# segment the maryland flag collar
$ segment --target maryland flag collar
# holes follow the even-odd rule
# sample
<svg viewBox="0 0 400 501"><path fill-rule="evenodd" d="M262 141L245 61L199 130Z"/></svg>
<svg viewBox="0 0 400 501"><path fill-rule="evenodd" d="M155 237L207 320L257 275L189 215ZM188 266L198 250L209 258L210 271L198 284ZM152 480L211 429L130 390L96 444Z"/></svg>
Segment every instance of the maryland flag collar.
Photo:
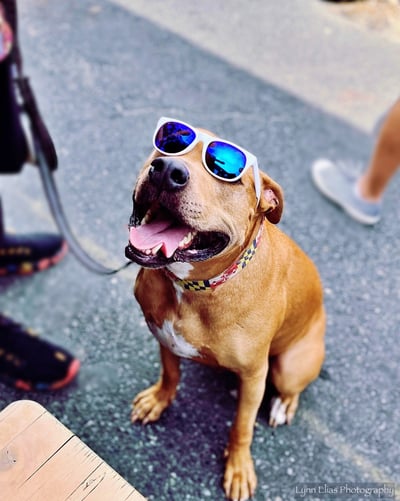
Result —
<svg viewBox="0 0 400 501"><path fill-rule="evenodd" d="M207 280L187 280L176 277L173 273L168 270L165 270L167 274L175 283L183 288L183 289L191 291L203 291L213 289L224 283L238 274L243 269L244 269L251 260L255 254L261 238L263 227L263 223L262 223L256 236L249 247L241 256L241 257L222 273L214 277Z"/></svg>

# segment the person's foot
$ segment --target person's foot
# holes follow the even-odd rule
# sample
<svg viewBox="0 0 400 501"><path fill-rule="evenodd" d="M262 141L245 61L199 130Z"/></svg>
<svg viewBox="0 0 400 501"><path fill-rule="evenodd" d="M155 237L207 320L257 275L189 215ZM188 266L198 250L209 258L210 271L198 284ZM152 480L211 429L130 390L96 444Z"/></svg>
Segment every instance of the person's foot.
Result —
<svg viewBox="0 0 400 501"><path fill-rule="evenodd" d="M80 367L80 362L65 350L39 338L12 320L0 314L0 381L15 388L28 391L56 390L68 385L76 376Z"/></svg>
<svg viewBox="0 0 400 501"><path fill-rule="evenodd" d="M370 202L365 200L358 194L357 185L357 179L334 163L327 159L318 159L311 165L311 172L312 178L316 186L323 195L338 205L351 217L358 222L367 225L374 225L380 220L381 216L382 204L378 202Z"/></svg>
<svg viewBox="0 0 400 501"><path fill-rule="evenodd" d="M63 239L59 235L44 233L36 233L21 235L14 235L6 233L0 234L0 276L13 275L26 275L38 271L42 271L57 263L64 257L67 252L67 245Z"/></svg>

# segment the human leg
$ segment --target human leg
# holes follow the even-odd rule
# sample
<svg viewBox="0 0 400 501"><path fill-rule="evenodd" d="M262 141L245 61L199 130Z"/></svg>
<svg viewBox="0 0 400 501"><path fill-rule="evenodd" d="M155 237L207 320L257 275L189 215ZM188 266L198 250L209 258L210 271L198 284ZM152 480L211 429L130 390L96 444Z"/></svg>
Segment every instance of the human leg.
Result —
<svg viewBox="0 0 400 501"><path fill-rule="evenodd" d="M27 161L29 154L27 141L20 120L18 106L13 85L11 71L11 64L9 58L0 63L0 172L16 172L20 171L24 163Z"/></svg>
<svg viewBox="0 0 400 501"><path fill-rule="evenodd" d="M346 162L333 162L324 158L317 159L311 166L311 174L315 185L322 194L345 210L352 218L363 224L372 225L378 222L381 217L383 199L386 188L396 172L400 163L400 100L397 100L386 116L379 133L378 138L367 169L361 175L354 175Z"/></svg>
<svg viewBox="0 0 400 501"><path fill-rule="evenodd" d="M398 99L392 107L386 117L379 132L378 138L369 164L367 170L363 173L358 182L359 194L368 201L377 202L381 200L390 181L400 165L400 99Z"/></svg>

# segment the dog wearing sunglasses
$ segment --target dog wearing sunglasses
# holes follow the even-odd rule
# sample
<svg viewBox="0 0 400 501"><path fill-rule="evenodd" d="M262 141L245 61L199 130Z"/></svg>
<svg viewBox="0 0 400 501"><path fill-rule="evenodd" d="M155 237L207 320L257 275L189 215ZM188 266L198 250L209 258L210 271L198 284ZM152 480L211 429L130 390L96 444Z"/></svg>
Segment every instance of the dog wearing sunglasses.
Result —
<svg viewBox="0 0 400 501"><path fill-rule="evenodd" d="M231 142L225 141L202 129L198 129L178 120L161 118L154 136L154 149L139 173L133 195L133 211L130 221L130 236L125 256L142 266L135 282L134 294L141 307L149 329L159 342L162 368L158 382L138 394L133 401L132 421L155 422L175 397L180 377L180 357L233 371L239 377L239 391L237 410L225 452L226 462L223 485L227 499L246 500L255 492L257 480L250 449L256 417L265 392L267 378L272 384L276 393L271 402L269 420L271 426L291 423L297 408L300 394L319 374L324 357L325 318L322 289L318 273L310 258L287 236L277 228L283 208L283 195L280 186L258 168L256 157Z"/></svg>

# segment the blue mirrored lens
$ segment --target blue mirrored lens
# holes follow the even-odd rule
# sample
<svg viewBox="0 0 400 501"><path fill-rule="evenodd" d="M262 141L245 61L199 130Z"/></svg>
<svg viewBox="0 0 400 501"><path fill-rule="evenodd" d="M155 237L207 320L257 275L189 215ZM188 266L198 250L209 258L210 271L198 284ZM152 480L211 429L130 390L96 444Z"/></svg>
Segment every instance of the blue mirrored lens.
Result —
<svg viewBox="0 0 400 501"><path fill-rule="evenodd" d="M244 153L234 146L221 141L213 141L208 145L205 158L207 166L212 173L223 179L232 179L240 176L246 164L246 157Z"/></svg>
<svg viewBox="0 0 400 501"><path fill-rule="evenodd" d="M167 122L161 126L156 135L155 142L156 147L162 152L172 154L180 153L193 143L196 137L196 133L189 127L178 122Z"/></svg>

